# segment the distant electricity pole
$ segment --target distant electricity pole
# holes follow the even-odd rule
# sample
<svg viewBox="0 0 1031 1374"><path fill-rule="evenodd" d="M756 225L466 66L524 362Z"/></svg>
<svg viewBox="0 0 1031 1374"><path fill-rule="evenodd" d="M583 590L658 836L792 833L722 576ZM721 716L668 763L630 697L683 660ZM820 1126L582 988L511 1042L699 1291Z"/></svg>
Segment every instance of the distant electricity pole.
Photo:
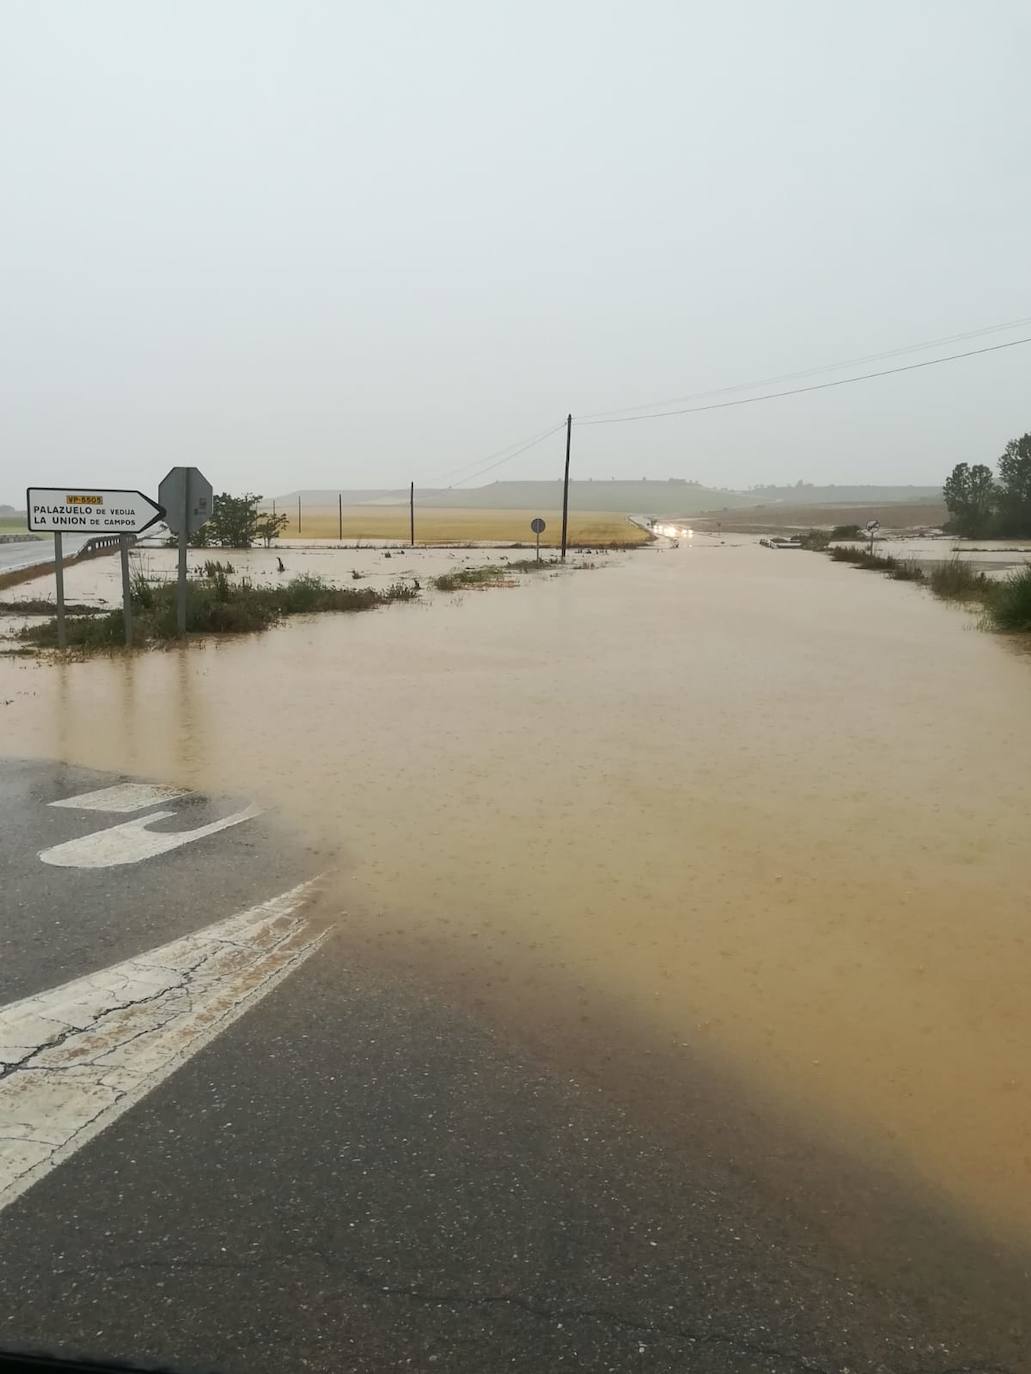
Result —
<svg viewBox="0 0 1031 1374"><path fill-rule="evenodd" d="M561 542L561 560L565 561L567 546L568 512L569 478L572 419L569 413L566 424L566 440L562 519Z"/></svg>
<svg viewBox="0 0 1031 1374"><path fill-rule="evenodd" d="M342 543L342 494L338 492L338 541Z"/></svg>
<svg viewBox="0 0 1031 1374"><path fill-rule="evenodd" d="M414 548L415 542L415 526L414 503L414 480L410 484L410 547Z"/></svg>
<svg viewBox="0 0 1031 1374"><path fill-rule="evenodd" d="M300 536L301 530L301 498L299 493L297 500L297 512L298 536Z"/></svg>

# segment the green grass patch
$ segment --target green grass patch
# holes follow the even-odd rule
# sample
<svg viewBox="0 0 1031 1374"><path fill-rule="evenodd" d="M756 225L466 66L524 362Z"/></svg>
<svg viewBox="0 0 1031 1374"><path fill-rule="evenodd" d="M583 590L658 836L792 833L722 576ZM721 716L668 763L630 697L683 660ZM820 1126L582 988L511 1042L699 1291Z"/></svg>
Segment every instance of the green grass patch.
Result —
<svg viewBox="0 0 1031 1374"><path fill-rule="evenodd" d="M929 586L936 595L947 600L987 600L993 592L993 584L986 574L955 557L932 568L928 577Z"/></svg>
<svg viewBox="0 0 1031 1374"><path fill-rule="evenodd" d="M0 615L55 615L55 605L53 601L36 598L4 602L0 602ZM103 608L80 603L65 603L66 616L102 614Z"/></svg>
<svg viewBox="0 0 1031 1374"><path fill-rule="evenodd" d="M461 569L432 578L432 584L438 591L450 592L496 584L508 575L509 565L486 565L480 567Z"/></svg>
<svg viewBox="0 0 1031 1374"><path fill-rule="evenodd" d="M809 529L798 536L798 541L801 547L813 551L824 551L828 548L831 537L827 530L817 529Z"/></svg>
<svg viewBox="0 0 1031 1374"><path fill-rule="evenodd" d="M891 556L872 553L867 549L848 546L830 548L829 555L833 561L848 563L860 569L892 573L899 565L899 561Z"/></svg>
<svg viewBox="0 0 1031 1374"><path fill-rule="evenodd" d="M535 557L458 570L435 577L431 583L437 590L451 592L465 589L501 585L513 573L534 573L558 566L558 562L552 558L538 561Z"/></svg>
<svg viewBox="0 0 1031 1374"><path fill-rule="evenodd" d="M399 601L413 601L419 594L415 587L399 582L382 591L372 589L338 588L317 576L302 576L274 588L255 587L248 582L230 583L224 571L210 577L189 580L187 602L187 634L241 634L265 630L285 617L301 614L362 611ZM134 640L137 644L174 639L177 635L176 582L150 583L141 576L133 580ZM90 651L115 647L124 643L123 613L119 610L104 614L72 618L66 625L69 647ZM54 619L20 630L16 638L42 648L57 647L57 623Z"/></svg>
<svg viewBox="0 0 1031 1374"><path fill-rule="evenodd" d="M914 559L901 559L895 561L895 566L888 571L887 575L893 580L921 583L925 582L926 578L925 572Z"/></svg>
<svg viewBox="0 0 1031 1374"><path fill-rule="evenodd" d="M986 605L985 619L990 628L1006 632L1031 633L1031 565L1013 572L1000 582L993 584Z"/></svg>
<svg viewBox="0 0 1031 1374"><path fill-rule="evenodd" d="M525 573L536 573L558 565L558 559L544 559L528 558L510 561L504 566L510 571Z"/></svg>

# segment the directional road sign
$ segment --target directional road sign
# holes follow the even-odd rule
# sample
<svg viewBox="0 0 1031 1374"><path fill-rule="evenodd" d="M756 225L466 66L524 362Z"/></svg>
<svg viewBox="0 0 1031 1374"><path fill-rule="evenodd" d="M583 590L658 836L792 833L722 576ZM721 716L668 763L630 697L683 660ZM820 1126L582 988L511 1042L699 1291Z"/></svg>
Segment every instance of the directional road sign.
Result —
<svg viewBox="0 0 1031 1374"><path fill-rule="evenodd" d="M26 495L29 530L58 534L68 532L91 535L116 533L138 535L165 516L163 507L139 491L102 489L93 484L52 488L28 488Z"/></svg>
<svg viewBox="0 0 1031 1374"><path fill-rule="evenodd" d="M210 519L212 513L213 491L211 484L196 467L174 467L163 479L159 488L159 499L166 512L165 517L167 525L173 533L191 535Z"/></svg>

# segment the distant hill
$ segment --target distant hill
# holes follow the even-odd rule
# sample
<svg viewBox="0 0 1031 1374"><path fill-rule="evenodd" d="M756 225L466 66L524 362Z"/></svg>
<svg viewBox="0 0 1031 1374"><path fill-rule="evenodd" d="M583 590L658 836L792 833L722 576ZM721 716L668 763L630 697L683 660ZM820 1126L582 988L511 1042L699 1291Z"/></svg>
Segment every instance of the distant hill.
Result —
<svg viewBox="0 0 1031 1374"><path fill-rule="evenodd" d="M641 480L579 480L570 483L570 505L580 511L649 513L689 515L701 512L786 505L871 504L932 502L941 500L941 487L870 485L817 486L803 485L768 486L744 491L724 490L681 479ZM553 510L561 506L561 480L549 481L498 481L476 488L416 488L416 504L423 508ZM405 489L352 489L339 492L345 506L384 506L408 504L409 492ZM338 497L337 490L312 490L295 491L276 498L277 508L289 512L300 497L302 508L336 508Z"/></svg>

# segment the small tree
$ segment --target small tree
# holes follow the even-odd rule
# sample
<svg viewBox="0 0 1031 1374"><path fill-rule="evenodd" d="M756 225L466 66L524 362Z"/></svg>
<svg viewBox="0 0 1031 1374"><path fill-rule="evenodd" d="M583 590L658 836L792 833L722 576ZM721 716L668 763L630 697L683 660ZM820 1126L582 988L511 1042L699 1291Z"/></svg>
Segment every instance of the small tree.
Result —
<svg viewBox="0 0 1031 1374"><path fill-rule="evenodd" d="M947 527L956 533L965 536L981 536L988 532L997 501L998 494L991 469L982 463L971 467L966 463L958 463L943 486L944 499L951 516Z"/></svg>
<svg viewBox="0 0 1031 1374"><path fill-rule="evenodd" d="M265 513L259 517L255 527L256 536L263 541L266 549L270 548L272 542L289 523L289 518L284 514Z"/></svg>
<svg viewBox="0 0 1031 1374"><path fill-rule="evenodd" d="M1024 537L1031 536L1031 432L1008 442L998 464L1000 483L998 498L1000 533L1007 536Z"/></svg>
<svg viewBox="0 0 1031 1374"><path fill-rule="evenodd" d="M214 497L211 519L191 537L191 544L202 547L212 545L237 548L250 548L257 536L257 528L260 517L257 508L263 497L249 492L239 496L222 493Z"/></svg>

